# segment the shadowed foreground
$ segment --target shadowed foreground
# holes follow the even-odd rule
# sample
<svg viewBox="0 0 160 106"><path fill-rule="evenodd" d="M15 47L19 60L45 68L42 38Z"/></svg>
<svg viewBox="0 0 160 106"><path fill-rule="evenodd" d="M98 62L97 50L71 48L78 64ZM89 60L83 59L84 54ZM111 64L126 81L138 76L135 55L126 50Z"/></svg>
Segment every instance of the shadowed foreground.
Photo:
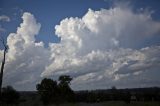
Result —
<svg viewBox="0 0 160 106"><path fill-rule="evenodd" d="M41 83L37 84L37 91L17 91L13 88L10 86L6 87L2 89L2 93L0 99L0 106L160 106L160 89L159 87L141 88L119 89L118 89L114 86L110 89L95 90L73 91L70 87L69 85L72 78L64 75L59 77L59 81L58 82L51 79L44 78L41 82Z"/></svg>
<svg viewBox="0 0 160 106"><path fill-rule="evenodd" d="M120 102L116 101L118 102L112 101L114 102L110 101L109 102L97 103L83 103L69 104L63 104L58 106L160 106L160 101L159 103L157 102L136 102L129 104L127 104L123 102L119 101ZM55 105L48 105L51 106L57 106Z"/></svg>
<svg viewBox="0 0 160 106"><path fill-rule="evenodd" d="M129 104L124 103L126 102L120 101L106 101L108 102L96 103L67 103L58 105L54 105L50 104L51 105L45 105L48 106L160 106L160 102L133 102ZM25 103L19 104L18 106L45 106L43 104L39 103L31 103L27 102ZM18 105L1 105L4 106L16 106Z"/></svg>

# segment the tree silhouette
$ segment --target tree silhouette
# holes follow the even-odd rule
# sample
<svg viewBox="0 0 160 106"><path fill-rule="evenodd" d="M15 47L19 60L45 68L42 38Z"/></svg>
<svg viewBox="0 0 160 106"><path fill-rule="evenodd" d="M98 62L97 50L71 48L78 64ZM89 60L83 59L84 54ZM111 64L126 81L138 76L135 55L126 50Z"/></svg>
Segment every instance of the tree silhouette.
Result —
<svg viewBox="0 0 160 106"><path fill-rule="evenodd" d="M18 92L12 87L11 86L7 86L7 87L2 88L2 92L1 97L2 95L1 101L2 103L7 104L17 104L19 101L20 96Z"/></svg>
<svg viewBox="0 0 160 106"><path fill-rule="evenodd" d="M59 77L60 84L70 84L70 83L72 79L70 76L66 75L63 75Z"/></svg>
<svg viewBox="0 0 160 106"><path fill-rule="evenodd" d="M7 50L8 50L8 47L3 38L2 36L0 40L1 41L4 48L3 55L3 59L1 65L0 79L0 95L1 97L1 92L3 79L3 74L5 62Z"/></svg>
<svg viewBox="0 0 160 106"><path fill-rule="evenodd" d="M71 89L69 85L72 79L70 76L62 75L64 76L60 76L58 80L59 81L58 85L57 82L51 79L45 78L44 78L39 85L38 83L36 87L37 88L39 95L40 93L41 99L45 105L46 104L54 103L56 104L64 102L73 102L75 100L74 97L74 93L72 89Z"/></svg>
<svg viewBox="0 0 160 106"><path fill-rule="evenodd" d="M61 75L63 76L60 76L58 80L59 80L59 86L62 88L70 89L69 85L72 79L71 77L66 75Z"/></svg>
<svg viewBox="0 0 160 106"><path fill-rule="evenodd" d="M69 86L72 79L70 76L66 75L63 75L59 77L59 84L60 94L62 98L63 96L63 102L74 102L75 98L74 95L74 91L69 87L71 86Z"/></svg>
<svg viewBox="0 0 160 106"><path fill-rule="evenodd" d="M38 83L36 87L38 91L38 92L41 96L41 100L42 100L44 104L49 104L51 101L56 102L57 100L56 101L57 97L56 97L58 94L58 89L57 82L52 80L53 79L50 79L44 78L39 85Z"/></svg>

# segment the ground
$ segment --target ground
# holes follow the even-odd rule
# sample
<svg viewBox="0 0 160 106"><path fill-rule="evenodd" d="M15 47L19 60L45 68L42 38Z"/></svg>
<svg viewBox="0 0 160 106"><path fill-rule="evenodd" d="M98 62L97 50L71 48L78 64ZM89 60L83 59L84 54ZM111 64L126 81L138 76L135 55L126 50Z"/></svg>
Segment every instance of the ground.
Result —
<svg viewBox="0 0 160 106"><path fill-rule="evenodd" d="M160 102L151 102L153 101L145 102L132 102L129 104L124 103L126 102L120 101L107 101L109 102L95 103L70 103L55 105L53 104L49 105L46 106L160 106ZM4 106L45 106L40 103L26 103L28 102L24 103L24 102L18 105L1 105Z"/></svg>

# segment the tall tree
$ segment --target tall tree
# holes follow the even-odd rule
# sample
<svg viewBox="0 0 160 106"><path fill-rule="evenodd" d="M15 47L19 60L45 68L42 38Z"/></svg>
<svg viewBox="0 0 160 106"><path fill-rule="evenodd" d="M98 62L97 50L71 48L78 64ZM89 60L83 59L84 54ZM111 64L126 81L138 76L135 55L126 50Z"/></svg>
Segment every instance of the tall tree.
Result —
<svg viewBox="0 0 160 106"><path fill-rule="evenodd" d="M58 80L59 80L59 84L60 94L62 98L63 96L62 102L74 102L75 98L75 96L74 92L70 87L70 85L69 87L71 80L72 82L72 78L70 76L66 75L61 75L63 76L60 76Z"/></svg>
<svg viewBox="0 0 160 106"><path fill-rule="evenodd" d="M44 78L39 85L38 83L36 87L37 88L39 95L40 93L41 99L42 100L44 104L49 104L51 102L56 102L54 103L58 102L58 97L57 99L58 93L58 91L57 82L51 79L45 78Z"/></svg>
<svg viewBox="0 0 160 106"><path fill-rule="evenodd" d="M3 59L1 65L0 79L0 95L1 93L2 86L3 78L3 74L5 62L6 58L6 54L8 49L7 43L6 45L4 38L3 40L3 37L1 37L0 40L4 49L3 52Z"/></svg>

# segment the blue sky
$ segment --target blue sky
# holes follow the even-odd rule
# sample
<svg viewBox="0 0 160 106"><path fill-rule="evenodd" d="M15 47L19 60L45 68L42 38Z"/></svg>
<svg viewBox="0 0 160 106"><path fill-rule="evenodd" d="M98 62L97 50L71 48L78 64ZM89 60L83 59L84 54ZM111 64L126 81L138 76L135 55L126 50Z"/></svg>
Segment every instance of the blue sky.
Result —
<svg viewBox="0 0 160 106"><path fill-rule="evenodd" d="M70 85L74 90L93 89L105 89L115 85L118 88L139 87L160 86L159 74L160 62L160 0L44 0L0 0L0 34L4 37L9 47L6 61L3 86L11 85L18 90L35 90L35 86L39 81L45 77L56 79L59 76L65 74L69 75L74 78ZM0 50L0 61L2 58L2 50Z"/></svg>

